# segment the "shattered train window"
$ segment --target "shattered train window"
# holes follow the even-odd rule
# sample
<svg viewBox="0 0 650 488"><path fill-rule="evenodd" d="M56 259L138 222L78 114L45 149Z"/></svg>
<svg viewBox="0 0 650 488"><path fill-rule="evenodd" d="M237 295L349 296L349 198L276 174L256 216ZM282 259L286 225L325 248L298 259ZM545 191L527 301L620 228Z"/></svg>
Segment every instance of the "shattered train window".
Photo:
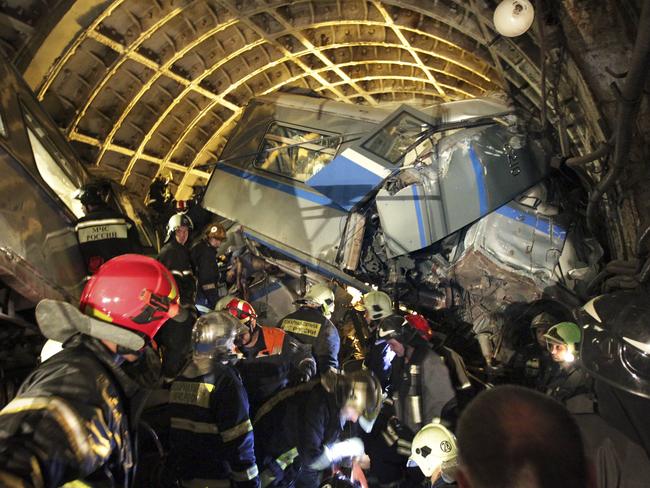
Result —
<svg viewBox="0 0 650 488"><path fill-rule="evenodd" d="M326 134L303 128L297 128L279 124L274 122L269 127L264 137L263 145L255 162L255 167L303 182L318 172L332 160L340 143L340 136L333 134Z"/></svg>
<svg viewBox="0 0 650 488"><path fill-rule="evenodd" d="M27 133L38 172L46 183L78 218L84 215L83 209L79 200L74 198L77 188L71 176L73 171L69 163L56 147L45 131L38 123L35 117L23 106L26 123Z"/></svg>
<svg viewBox="0 0 650 488"><path fill-rule="evenodd" d="M400 108L388 121L383 123L379 129L361 143L361 147L375 156L379 157L393 165L399 164L402 159L414 143L426 132L430 125L424 118L420 118L410 110Z"/></svg>

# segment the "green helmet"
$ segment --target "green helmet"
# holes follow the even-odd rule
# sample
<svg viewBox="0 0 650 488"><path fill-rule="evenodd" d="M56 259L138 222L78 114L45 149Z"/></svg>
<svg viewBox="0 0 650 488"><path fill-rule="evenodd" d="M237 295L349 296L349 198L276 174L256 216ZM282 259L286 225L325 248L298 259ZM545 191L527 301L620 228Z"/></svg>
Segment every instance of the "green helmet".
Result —
<svg viewBox="0 0 650 488"><path fill-rule="evenodd" d="M580 328L576 323L570 322L560 322L549 329L544 336L548 341L555 343L564 344L576 348L579 344L582 337L582 333Z"/></svg>

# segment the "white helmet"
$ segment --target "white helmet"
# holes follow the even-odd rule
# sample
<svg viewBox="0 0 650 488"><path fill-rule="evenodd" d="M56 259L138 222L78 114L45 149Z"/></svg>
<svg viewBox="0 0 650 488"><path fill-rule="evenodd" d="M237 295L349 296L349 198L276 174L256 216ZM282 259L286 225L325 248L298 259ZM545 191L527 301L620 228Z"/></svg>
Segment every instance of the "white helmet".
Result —
<svg viewBox="0 0 650 488"><path fill-rule="evenodd" d="M457 463L457 457L458 453L455 436L445 427L439 423L439 419L434 419L434 422L423 427L415 436L412 442L411 451L411 455L406 466L412 467L417 465L426 477L431 477L439 467L444 481L450 482L454 480L454 474Z"/></svg>
<svg viewBox="0 0 650 488"><path fill-rule="evenodd" d="M167 226L167 238L168 240L172 233L182 226L188 227L189 231L193 229L193 223L191 219L186 214L182 213L176 213L170 217Z"/></svg>
<svg viewBox="0 0 650 488"><path fill-rule="evenodd" d="M326 285L318 282L317 284L313 285L305 295L303 300L306 302L312 302L321 306L323 314L328 318L330 318L335 309L335 296L332 290Z"/></svg>
<svg viewBox="0 0 650 488"><path fill-rule="evenodd" d="M363 305L371 320L379 320L393 314L393 310L392 301L389 295L385 292L373 290L365 294L363 298Z"/></svg>

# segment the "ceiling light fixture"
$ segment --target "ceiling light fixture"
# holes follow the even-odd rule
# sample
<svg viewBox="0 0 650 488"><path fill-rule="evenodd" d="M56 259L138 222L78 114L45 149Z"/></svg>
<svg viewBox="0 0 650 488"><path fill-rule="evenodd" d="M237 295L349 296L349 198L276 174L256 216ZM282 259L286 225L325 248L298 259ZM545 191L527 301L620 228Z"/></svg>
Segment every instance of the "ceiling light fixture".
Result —
<svg viewBox="0 0 650 488"><path fill-rule="evenodd" d="M527 31L533 23L534 17L534 9L529 0L503 0L495 10L493 20L495 28L499 34L508 37L515 37L521 35Z"/></svg>

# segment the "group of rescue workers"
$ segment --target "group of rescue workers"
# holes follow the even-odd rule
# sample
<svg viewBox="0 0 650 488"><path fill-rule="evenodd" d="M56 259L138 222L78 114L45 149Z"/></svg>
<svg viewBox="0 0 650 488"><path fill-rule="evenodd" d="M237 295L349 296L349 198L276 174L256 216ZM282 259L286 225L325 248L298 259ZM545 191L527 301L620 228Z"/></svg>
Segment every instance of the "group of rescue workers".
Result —
<svg viewBox="0 0 650 488"><path fill-rule="evenodd" d="M230 259L219 252L227 236L224 228L216 222L193 247L189 247L194 225L186 213L175 214L168 221L166 241L156 260L142 254L134 223L109 205L102 185L88 185L78 195L87 215L77 223L77 234L89 276L78 307L49 298L38 303L35 317L45 338L62 343L62 349L47 359L25 380L16 397L0 413L0 485L15 487L94 486L135 486L139 427L151 390L164 391L163 416L166 420L164 465L154 483L164 487L318 487L327 478L325 486L367 486L366 478L379 487L445 486L457 483L464 487L494 486L461 463L455 432L462 413L480 383L456 352L444 346L423 316L410 312L402 313L387 293L377 290L366 293L361 301L366 334L360 338L365 357L339 365L341 338L331 318L336 304L333 288L317 282L297 302L297 309L279 321L277 328L263 326L252 304L227 292L234 288ZM539 391L576 413L593 412L597 391L600 415L650 452L650 429L645 428L650 384L648 306L642 292L623 292L617 302L592 300L576 316L576 321L560 321L547 311L533 317L529 341L511 356L510 365L522 385Z"/></svg>

